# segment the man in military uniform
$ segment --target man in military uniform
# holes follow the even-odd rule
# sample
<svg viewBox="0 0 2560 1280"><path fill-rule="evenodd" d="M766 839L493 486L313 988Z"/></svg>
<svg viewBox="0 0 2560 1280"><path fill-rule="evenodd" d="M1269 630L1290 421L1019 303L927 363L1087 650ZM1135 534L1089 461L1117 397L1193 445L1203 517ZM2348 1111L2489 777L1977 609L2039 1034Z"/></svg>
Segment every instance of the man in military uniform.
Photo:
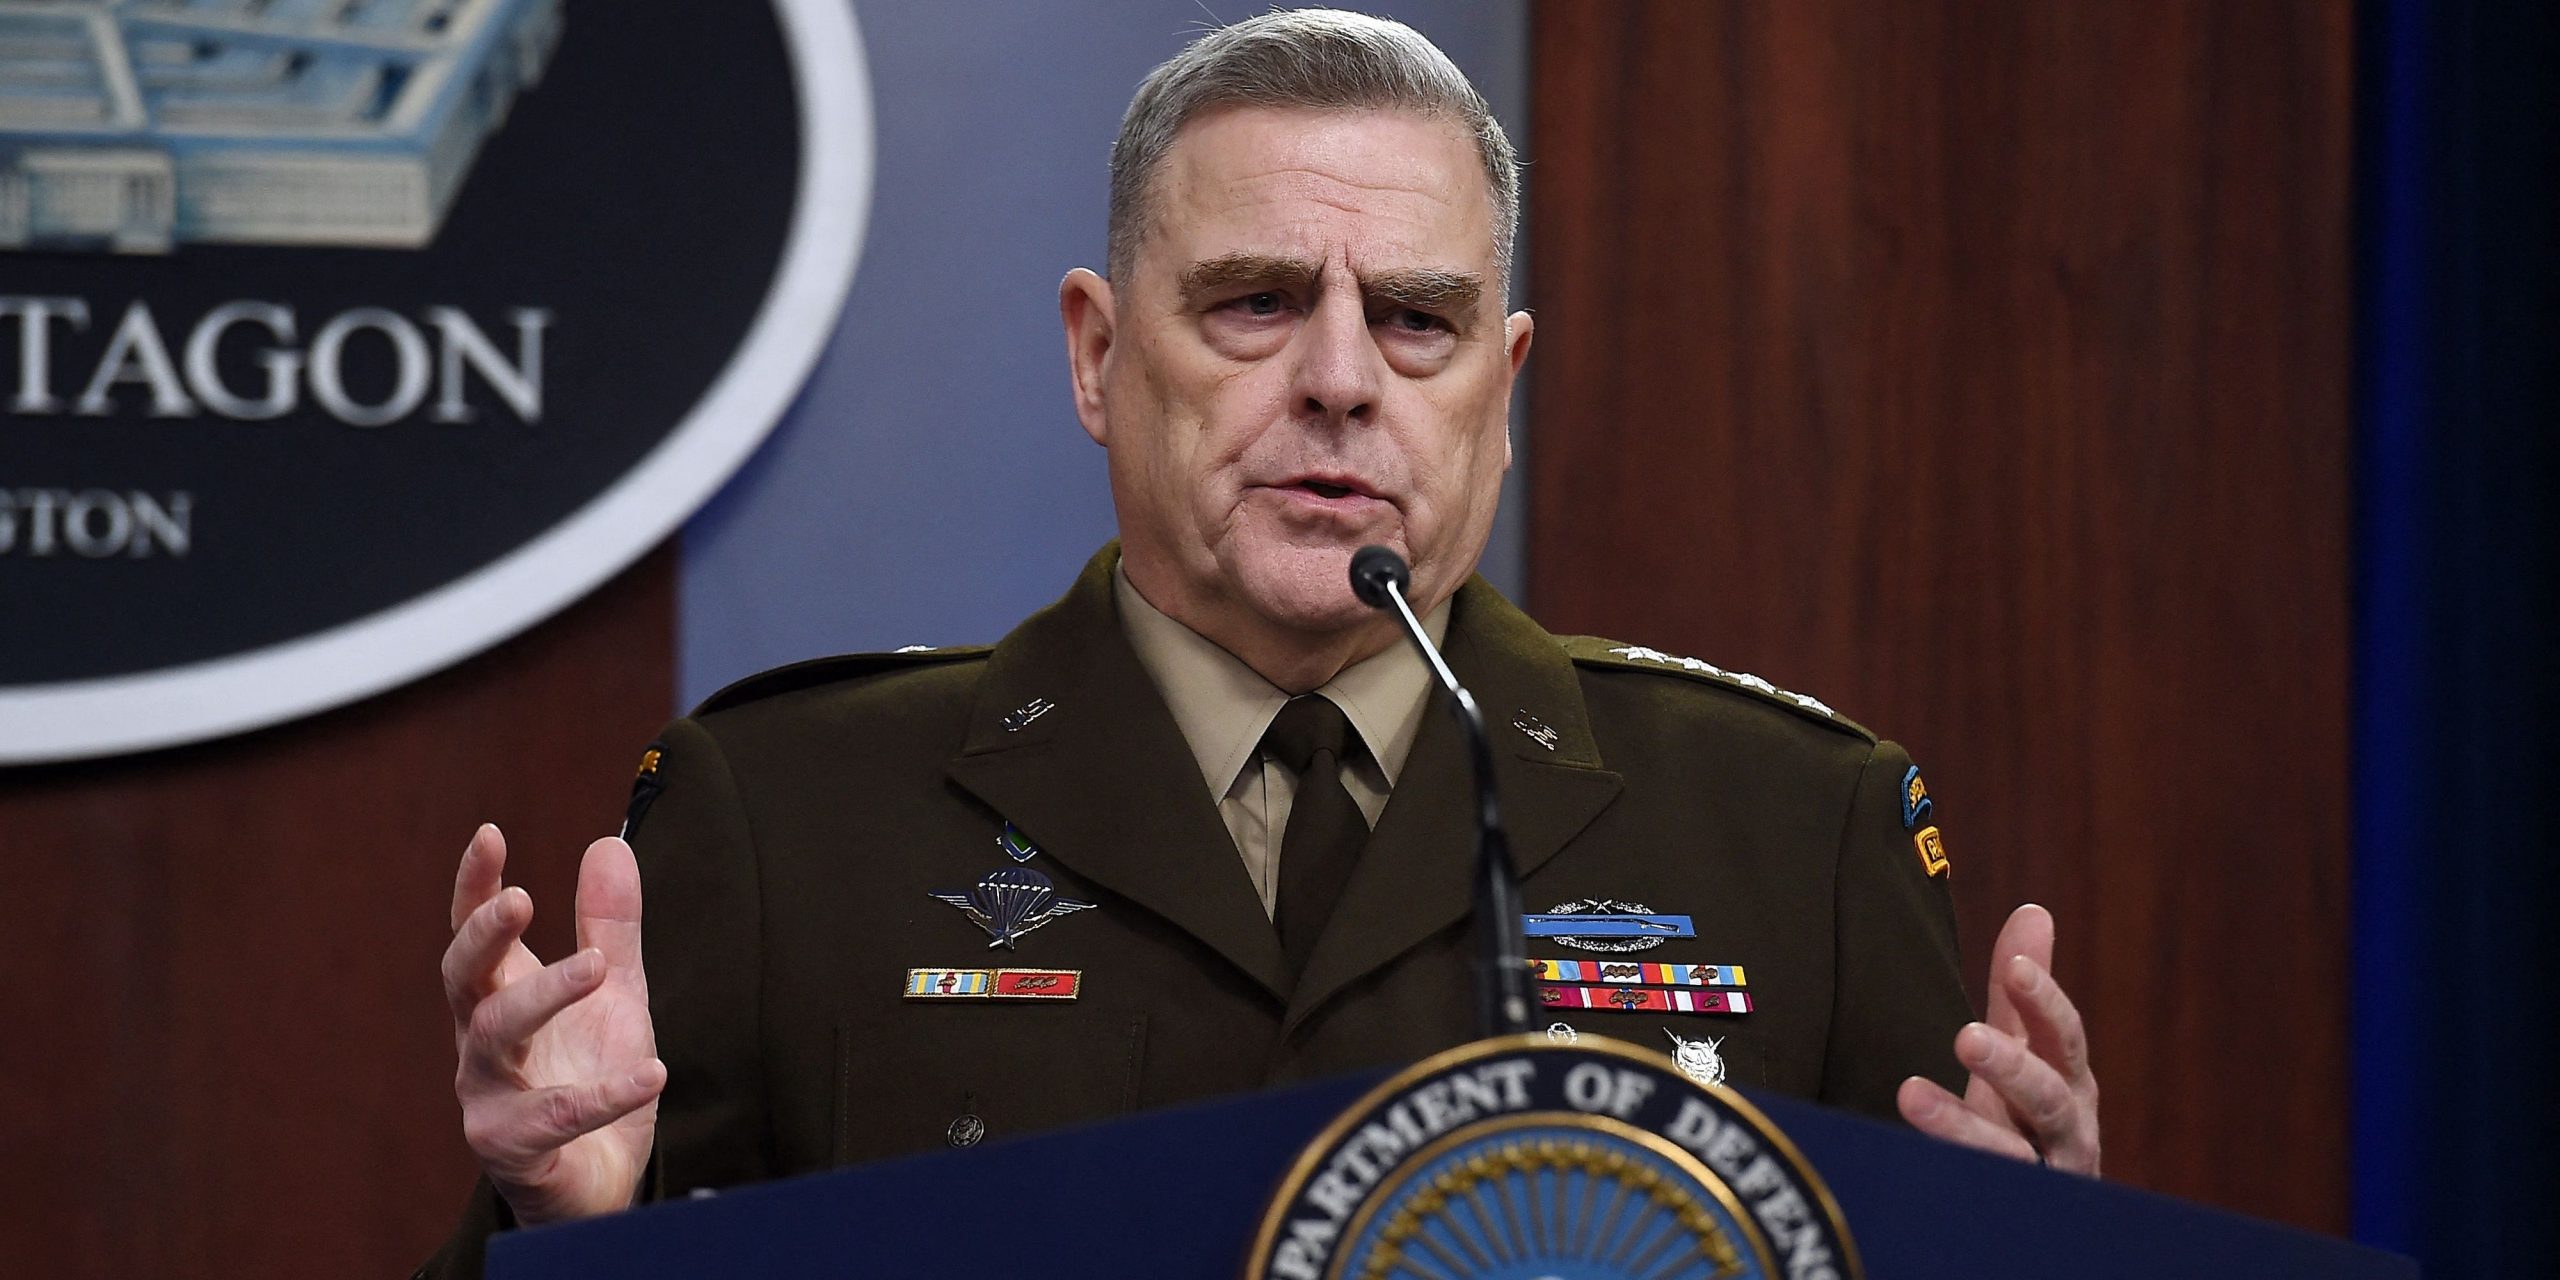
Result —
<svg viewBox="0 0 2560 1280"><path fill-rule="evenodd" d="M546 968L519 942L532 903L502 882L503 840L484 827L461 860L446 965L466 1135L488 1174L468 1221L432 1268L468 1274L489 1231L739 1183L1420 1057L1471 1034L1468 908L1473 803L1465 748L1392 620L1356 602L1345 581L1351 551L1377 542L1411 561L1411 597L1489 718L1514 855L1531 907L1612 917L1608 928L1549 922L1531 946L1556 1034L1599 1031L1672 1050L1693 1070L1906 1120L1949 1139L2095 1173L2095 1092L2076 1015L2050 976L2051 920L2029 907L2002 933L1987 1023L1968 1023L1932 801L1905 755L1814 700L1690 658L1545 633L1473 574L1509 455L1506 408L1533 326L1503 306L1518 193L1512 150L1471 85L1419 34L1377 19L1309 11L1267 15L1206 36L1142 85L1114 149L1109 277L1072 271L1060 287L1076 411L1107 456L1120 531L1064 597L991 648L835 658L770 672L718 694L651 749L625 835L589 847L578 883L579 952Z"/></svg>

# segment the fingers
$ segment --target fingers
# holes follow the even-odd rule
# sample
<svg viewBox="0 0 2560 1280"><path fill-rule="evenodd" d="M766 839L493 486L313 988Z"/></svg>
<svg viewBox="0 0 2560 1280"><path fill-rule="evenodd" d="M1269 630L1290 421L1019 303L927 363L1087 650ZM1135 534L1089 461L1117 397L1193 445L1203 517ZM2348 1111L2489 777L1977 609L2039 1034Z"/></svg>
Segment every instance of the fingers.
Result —
<svg viewBox="0 0 2560 1280"><path fill-rule="evenodd" d="M614 971L638 976L641 964L641 885L634 855L629 845L619 838L609 837L592 842L581 859L576 898L576 930L580 947L597 949Z"/></svg>
<svg viewBox="0 0 2560 1280"><path fill-rule="evenodd" d="M497 1077L523 1059L526 1042L560 1012L597 989L605 978L606 966L601 953L589 948L503 987L469 1012L463 1066L467 1073L477 1068L485 1075Z"/></svg>
<svg viewBox="0 0 2560 1280"><path fill-rule="evenodd" d="M1942 1087L1920 1076L1906 1079L1897 1091L1897 1106L1905 1120L1916 1129L1934 1137L1994 1154L2022 1160L2034 1160L2037 1152L2017 1131L1980 1115Z"/></svg>
<svg viewBox="0 0 2560 1280"><path fill-rule="evenodd" d="M2047 970L2024 955L2012 957L2000 975L2002 984L2010 992L2012 1005L2022 1021L2025 1038L2037 1056L2054 1065L2073 1085L2092 1078L2085 1027L2075 1005Z"/></svg>
<svg viewBox="0 0 2560 1280"><path fill-rule="evenodd" d="M2030 1133L2039 1136L2061 1129L2067 1122L2072 1102L2070 1088L2053 1065L2036 1056L2020 1038L1998 1032L1979 1022L1961 1029L1955 1041L1957 1057L1972 1074L1995 1090L2010 1111Z"/></svg>
<svg viewBox="0 0 2560 1280"><path fill-rule="evenodd" d="M523 889L510 887L487 899L460 921L441 963L446 995L458 1027L472 1018L474 1008L502 986L502 966L532 918L532 903Z"/></svg>
<svg viewBox="0 0 2560 1280"><path fill-rule="evenodd" d="M1974 1082L1997 1096L2001 1109L1987 1116L1981 1107L1964 1108L1989 1124L2015 1132L2052 1167L2095 1175L2098 1160L2094 1089L2085 1092L2074 1087L2053 1064L2031 1050L2026 1041L1976 1022L1959 1031L1956 1041L1957 1057L1974 1076ZM2002 1113L2015 1123L2004 1126Z"/></svg>
<svg viewBox="0 0 2560 1280"><path fill-rule="evenodd" d="M2024 904L2011 913L1995 943L1986 1021L1966 1025L1955 1038L1956 1056L1972 1076L1963 1099L1918 1076L1905 1081L1896 1100L1906 1120L1925 1132L1973 1147L2095 1176L2099 1166L2097 1087L2090 1065L2086 1033L2078 1012L2051 974L2055 930L2052 915L2039 905Z"/></svg>
<svg viewBox="0 0 2560 1280"><path fill-rule="evenodd" d="M2051 970L2055 931L2052 915L2042 906L2031 903L2018 906L2005 921L1992 950L1993 967L1988 988L1987 1023L2003 1032L2018 1033L2023 1028L2001 974L2012 958L2023 955L2045 970Z"/></svg>
<svg viewBox="0 0 2560 1280"><path fill-rule="evenodd" d="M497 1173L520 1170L541 1161L572 1140L621 1119L656 1099L666 1083L666 1067L653 1056L627 1069L576 1084L491 1096L466 1107L465 1136L475 1153Z"/></svg>
<svg viewBox="0 0 2560 1280"><path fill-rule="evenodd" d="M2053 1166L2095 1176L2099 1167L2098 1086L2091 1067L2085 1028L2077 1009L2051 975L2024 956L2013 958L2002 976L2026 1027L2025 1043L2032 1057L2052 1067L2068 1096L2068 1105L2057 1120L2034 1116L2035 1140Z"/></svg>
<svg viewBox="0 0 2560 1280"><path fill-rule="evenodd" d="M471 913L500 891L506 851L503 835L494 824L484 823L473 834L459 863L449 914L449 927L458 931Z"/></svg>

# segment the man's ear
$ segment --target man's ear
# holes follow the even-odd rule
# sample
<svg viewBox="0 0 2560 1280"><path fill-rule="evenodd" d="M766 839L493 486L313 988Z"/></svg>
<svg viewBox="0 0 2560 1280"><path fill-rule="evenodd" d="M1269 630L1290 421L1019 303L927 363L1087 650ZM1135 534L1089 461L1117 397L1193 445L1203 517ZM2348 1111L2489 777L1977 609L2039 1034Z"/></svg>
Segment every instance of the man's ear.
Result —
<svg viewBox="0 0 2560 1280"><path fill-rule="evenodd" d="M1508 366L1507 384L1514 381L1528 357L1533 337L1534 323L1531 314L1526 309L1511 314L1505 321L1507 347L1505 353ZM1513 461L1512 441L1508 421L1508 402L1504 407L1505 419L1503 470L1508 473Z"/></svg>
<svg viewBox="0 0 2560 1280"><path fill-rule="evenodd" d="M1109 445L1103 370L1115 335L1115 300L1110 282L1090 269L1079 267L1065 274L1059 289L1059 305L1070 364L1071 380L1076 412L1085 431L1097 444Z"/></svg>

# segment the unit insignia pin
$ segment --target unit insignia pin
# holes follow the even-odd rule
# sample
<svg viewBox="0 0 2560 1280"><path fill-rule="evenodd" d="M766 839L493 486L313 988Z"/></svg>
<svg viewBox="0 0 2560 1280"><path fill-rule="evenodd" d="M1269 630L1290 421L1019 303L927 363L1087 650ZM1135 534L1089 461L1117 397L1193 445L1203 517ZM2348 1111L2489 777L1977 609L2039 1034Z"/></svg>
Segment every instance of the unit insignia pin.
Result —
<svg viewBox="0 0 2560 1280"><path fill-rule="evenodd" d="M1002 726L1008 732L1019 732L1055 708L1056 704L1044 697L1038 697L1009 713L1002 720Z"/></svg>
<svg viewBox="0 0 2560 1280"><path fill-rule="evenodd" d="M1907 769L1902 781L1902 818L1906 831L1914 830L1931 814L1933 806L1918 767L1914 765Z"/></svg>
<svg viewBox="0 0 2560 1280"><path fill-rule="evenodd" d="M1518 712L1512 724L1533 741L1550 752L1556 751L1560 737L1559 732L1524 709Z"/></svg>
<svg viewBox="0 0 2560 1280"><path fill-rule="evenodd" d="M1524 935L1548 939L1564 947L1597 952L1629 952L1654 948L1667 938L1686 938L1696 936L1691 917L1684 915L1659 915L1640 904L1610 899L1592 898L1559 903L1546 914L1524 916Z"/></svg>
<svg viewBox="0 0 2560 1280"><path fill-rule="evenodd" d="M960 909L991 936L990 948L997 946L1014 949L1019 938L1062 916L1094 907L1094 903L1061 897L1047 877L1027 867L1006 867L985 875L967 892L934 892L929 895Z"/></svg>
<svg viewBox="0 0 2560 1280"><path fill-rule="evenodd" d="M1674 1044L1674 1064L1688 1078L1705 1085L1723 1085L1728 1068L1718 1052L1720 1039L1688 1039L1666 1029L1666 1034Z"/></svg>
<svg viewBox="0 0 2560 1280"><path fill-rule="evenodd" d="M1016 863L1023 863L1038 855L1040 850L1009 821L1004 824L997 840L997 847Z"/></svg>

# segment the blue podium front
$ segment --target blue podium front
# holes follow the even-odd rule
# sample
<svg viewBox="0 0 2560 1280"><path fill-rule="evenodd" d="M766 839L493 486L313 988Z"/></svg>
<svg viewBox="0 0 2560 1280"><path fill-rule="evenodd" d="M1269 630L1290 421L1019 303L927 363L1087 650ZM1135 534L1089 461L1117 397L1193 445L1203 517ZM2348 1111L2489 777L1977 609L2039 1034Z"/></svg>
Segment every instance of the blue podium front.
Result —
<svg viewBox="0 0 2560 1280"><path fill-rule="evenodd" d="M508 1233L491 1242L490 1280L556 1280L567 1277L959 1277L1237 1277L1270 1197L1304 1146L1381 1078L1373 1074L1139 1115L1117 1122L807 1176L585 1222ZM1845 1214L1870 1280L2065 1279L2415 1280L2419 1268L2407 1259L2114 1185L2071 1177L1949 1146L1901 1129L1781 1097L1751 1096L1825 1179Z"/></svg>

